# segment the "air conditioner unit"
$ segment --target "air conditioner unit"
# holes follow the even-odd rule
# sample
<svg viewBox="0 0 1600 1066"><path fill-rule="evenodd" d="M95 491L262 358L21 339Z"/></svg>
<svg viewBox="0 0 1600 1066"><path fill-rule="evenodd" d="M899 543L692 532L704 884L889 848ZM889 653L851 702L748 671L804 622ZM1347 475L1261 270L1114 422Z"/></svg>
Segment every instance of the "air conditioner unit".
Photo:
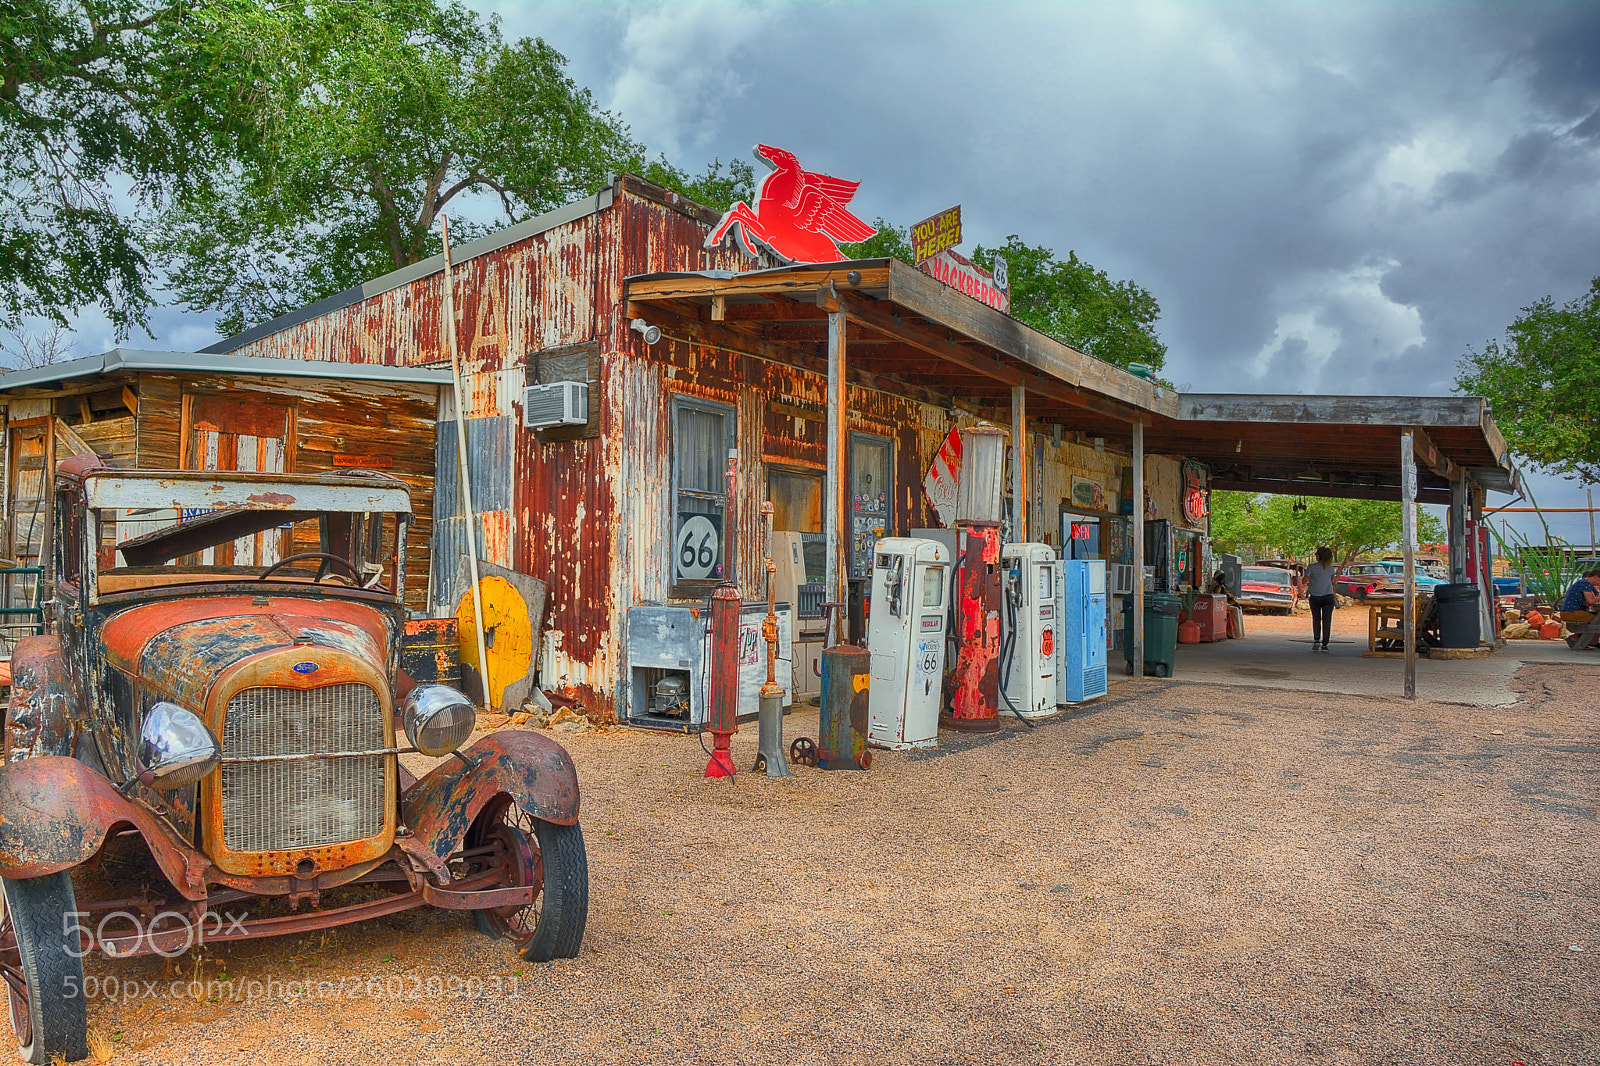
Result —
<svg viewBox="0 0 1600 1066"><path fill-rule="evenodd" d="M1116 595L1131 595L1134 591L1134 569L1132 565L1126 564L1113 564L1112 569L1112 593Z"/></svg>
<svg viewBox="0 0 1600 1066"><path fill-rule="evenodd" d="M524 428L535 429L564 425L580 425L588 422L588 383L576 381L563 381L550 384L528 386L524 389L523 400Z"/></svg>

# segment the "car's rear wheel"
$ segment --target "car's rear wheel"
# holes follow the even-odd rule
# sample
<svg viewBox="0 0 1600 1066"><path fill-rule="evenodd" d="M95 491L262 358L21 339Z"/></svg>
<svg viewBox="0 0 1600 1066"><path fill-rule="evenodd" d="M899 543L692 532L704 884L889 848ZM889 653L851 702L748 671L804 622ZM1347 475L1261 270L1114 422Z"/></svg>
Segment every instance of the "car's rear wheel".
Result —
<svg viewBox="0 0 1600 1066"><path fill-rule="evenodd" d="M78 1061L88 1056L86 1002L84 997L81 943L65 919L77 909L70 874L64 871L38 878L0 881L0 950L15 945L18 965L0 964L7 988L9 1013L22 1061L43 1065L54 1060Z"/></svg>
<svg viewBox="0 0 1600 1066"><path fill-rule="evenodd" d="M536 895L530 904L474 911L479 930L492 937L511 940L522 958L538 962L577 956L586 926L589 888L586 853L579 825L559 825L532 817L508 796L501 796L481 812L469 835L469 849L488 849L482 861L500 864L506 871L505 887L534 886Z"/></svg>

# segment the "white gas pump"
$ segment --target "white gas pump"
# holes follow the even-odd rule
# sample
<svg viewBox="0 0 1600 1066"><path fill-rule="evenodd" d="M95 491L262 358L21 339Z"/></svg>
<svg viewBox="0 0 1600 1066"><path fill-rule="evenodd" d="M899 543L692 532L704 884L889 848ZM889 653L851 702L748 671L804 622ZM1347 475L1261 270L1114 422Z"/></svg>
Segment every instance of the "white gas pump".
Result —
<svg viewBox="0 0 1600 1066"><path fill-rule="evenodd" d="M1105 695L1108 691L1107 662L1107 618L1106 561L1097 559L1062 561L1058 601L1058 660L1056 701L1061 704L1077 703Z"/></svg>
<svg viewBox="0 0 1600 1066"><path fill-rule="evenodd" d="M1001 681L1005 696L1000 705L1001 713L1032 719L1052 714L1056 709L1056 686L1057 588L1060 563L1051 545L1035 543L1015 543L1002 546L1001 559L1006 575L1002 621Z"/></svg>
<svg viewBox="0 0 1600 1066"><path fill-rule="evenodd" d="M932 747L936 743L944 666L950 558L948 549L936 540L894 537L881 539L875 544L869 628L872 674L869 696L869 743L891 749Z"/></svg>

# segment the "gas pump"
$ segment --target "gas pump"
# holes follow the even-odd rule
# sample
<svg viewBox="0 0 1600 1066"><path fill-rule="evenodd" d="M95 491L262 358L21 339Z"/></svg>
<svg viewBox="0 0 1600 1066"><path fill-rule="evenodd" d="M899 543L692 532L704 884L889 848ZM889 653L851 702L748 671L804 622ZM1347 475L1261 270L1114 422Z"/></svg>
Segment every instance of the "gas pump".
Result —
<svg viewBox="0 0 1600 1066"><path fill-rule="evenodd" d="M1106 564L1104 560L1062 560L1059 585L1057 642L1059 651L1056 681L1056 701L1061 704L1077 703L1105 695L1108 691Z"/></svg>
<svg viewBox="0 0 1600 1066"><path fill-rule="evenodd" d="M875 545L869 620L872 679L869 691L869 743L892 750L932 747L936 744L945 652L949 555L944 545L933 539L881 538Z"/></svg>
<svg viewBox="0 0 1600 1066"><path fill-rule="evenodd" d="M1000 523L1006 434L996 426L984 423L962 431L962 467L957 487L956 524L960 538L955 585L958 655L952 675L952 697L949 717L941 717L941 724L960 731L985 732L998 730L1002 596L1001 588Z"/></svg>
<svg viewBox="0 0 1600 1066"><path fill-rule="evenodd" d="M1001 668L1003 692L1006 698L1003 712L1026 719L1048 716L1056 711L1057 582L1060 564L1051 545L1035 543L1014 543L1003 546L1001 556L1005 571L1005 607L1002 617L1003 651Z"/></svg>

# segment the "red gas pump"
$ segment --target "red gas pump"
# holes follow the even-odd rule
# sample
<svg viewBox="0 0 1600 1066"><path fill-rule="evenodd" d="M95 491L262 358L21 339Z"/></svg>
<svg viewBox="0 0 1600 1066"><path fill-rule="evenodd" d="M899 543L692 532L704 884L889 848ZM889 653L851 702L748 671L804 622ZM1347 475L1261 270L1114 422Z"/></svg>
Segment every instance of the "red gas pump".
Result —
<svg viewBox="0 0 1600 1066"><path fill-rule="evenodd" d="M958 482L955 524L959 532L954 593L957 613L956 634L961 642L951 681L953 687L950 713L941 716L941 725L960 731L984 732L998 730L1001 638L1000 623L1003 589L1000 526L1004 474L1006 434L996 426L984 423L961 431L962 459Z"/></svg>
<svg viewBox="0 0 1600 1066"><path fill-rule="evenodd" d="M711 596L709 621L710 665L707 728L713 735L713 750L705 771L705 777L733 777L735 772L730 751L731 735L737 731L738 698L739 632L742 597L736 584L729 582L718 585Z"/></svg>
<svg viewBox="0 0 1600 1066"><path fill-rule="evenodd" d="M999 671L1002 576L1000 565L1000 532L998 523L970 522L958 524L962 548L956 576L958 656L952 677L953 690L950 714L943 721L944 726L961 731L984 732L998 730Z"/></svg>

